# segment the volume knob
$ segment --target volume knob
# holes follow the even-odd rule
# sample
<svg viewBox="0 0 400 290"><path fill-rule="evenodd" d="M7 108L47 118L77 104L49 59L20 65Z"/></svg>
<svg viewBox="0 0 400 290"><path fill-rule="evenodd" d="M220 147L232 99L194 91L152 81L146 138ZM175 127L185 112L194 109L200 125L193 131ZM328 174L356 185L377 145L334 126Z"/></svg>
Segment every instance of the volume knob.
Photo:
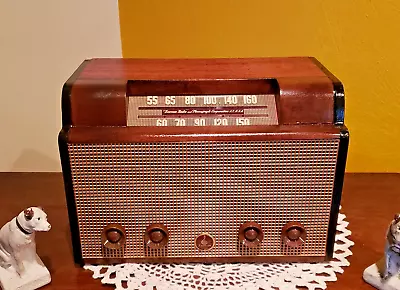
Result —
<svg viewBox="0 0 400 290"><path fill-rule="evenodd" d="M150 231L149 236L150 240L154 243L158 243L162 242L165 238L166 235L164 231L155 229L157 230Z"/></svg>
<svg viewBox="0 0 400 290"><path fill-rule="evenodd" d="M166 246L169 240L169 235L168 230L166 226L162 224L152 224L147 227L145 232L144 239L145 245L153 249L158 249L162 248Z"/></svg>
<svg viewBox="0 0 400 290"><path fill-rule="evenodd" d="M104 247L111 249L118 249L122 247L125 244L126 238L125 230L123 226L119 224L109 224L103 229L102 238L102 243Z"/></svg>
<svg viewBox="0 0 400 290"><path fill-rule="evenodd" d="M122 238L122 234L119 230L115 229L111 229L113 230L108 231L106 235L107 235L107 240L112 243L116 243Z"/></svg>
<svg viewBox="0 0 400 290"><path fill-rule="evenodd" d="M282 229L281 237L284 244L285 244L290 247L298 247L305 243L306 239L306 230L305 228L301 223L297 222L288 222Z"/></svg>
<svg viewBox="0 0 400 290"><path fill-rule="evenodd" d="M246 246L252 248L250 247L255 247L259 245L262 241L264 237L264 235L263 231L261 227L258 223L254 222L246 222L241 225L239 231L239 235L238 237L240 242Z"/></svg>

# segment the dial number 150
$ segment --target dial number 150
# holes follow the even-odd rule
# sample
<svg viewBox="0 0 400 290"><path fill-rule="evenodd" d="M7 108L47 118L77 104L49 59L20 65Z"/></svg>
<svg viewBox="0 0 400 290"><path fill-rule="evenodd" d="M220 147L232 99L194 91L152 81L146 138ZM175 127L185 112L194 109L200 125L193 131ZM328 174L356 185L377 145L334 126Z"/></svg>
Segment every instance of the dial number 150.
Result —
<svg viewBox="0 0 400 290"><path fill-rule="evenodd" d="M237 118L236 121L236 125L240 126L249 125L250 125L250 120L247 118Z"/></svg>

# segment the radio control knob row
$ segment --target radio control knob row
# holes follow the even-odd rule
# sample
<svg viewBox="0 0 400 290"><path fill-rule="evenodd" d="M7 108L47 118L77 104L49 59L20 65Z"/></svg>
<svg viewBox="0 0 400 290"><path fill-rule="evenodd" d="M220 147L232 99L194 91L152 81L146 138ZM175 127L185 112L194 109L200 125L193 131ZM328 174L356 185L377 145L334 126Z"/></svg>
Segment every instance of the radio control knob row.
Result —
<svg viewBox="0 0 400 290"><path fill-rule="evenodd" d="M264 233L261 226L258 223L251 221L242 224L239 229L239 242L250 248L256 247L264 240ZM169 233L167 228L165 225L157 223L158 224L151 224L146 228L144 238L145 245L152 249L160 249L167 245L169 238ZM306 241L306 231L304 226L298 222L289 222L282 228L281 237L284 244L290 247L299 247ZM102 241L104 246L111 249L117 249L124 245L126 239L125 230L121 225L115 224L110 224L103 230ZM196 237L195 244L199 250L209 250L215 246L215 240L211 235L204 233Z"/></svg>

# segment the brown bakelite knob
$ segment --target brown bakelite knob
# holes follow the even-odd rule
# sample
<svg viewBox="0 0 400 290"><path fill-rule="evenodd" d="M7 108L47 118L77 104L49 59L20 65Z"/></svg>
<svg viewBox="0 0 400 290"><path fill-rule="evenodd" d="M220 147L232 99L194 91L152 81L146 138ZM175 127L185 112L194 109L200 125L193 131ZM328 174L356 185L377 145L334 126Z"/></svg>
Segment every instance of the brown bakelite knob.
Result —
<svg viewBox="0 0 400 290"><path fill-rule="evenodd" d="M108 241L112 243L116 243L121 239L122 235L123 234L119 231L115 229L111 230L107 232L107 237Z"/></svg>
<svg viewBox="0 0 400 290"><path fill-rule="evenodd" d="M168 230L166 226L162 224L152 224L147 227L145 232L144 239L146 246L147 246L153 249L159 249L165 247L167 244L169 239L169 235Z"/></svg>
<svg viewBox="0 0 400 290"><path fill-rule="evenodd" d="M298 247L305 243L306 237L306 232L305 228L301 223L297 222L289 222L283 227L281 235L282 240L284 244L290 247Z"/></svg>
<svg viewBox="0 0 400 290"><path fill-rule="evenodd" d="M253 241L257 238L258 234L257 230L253 228L249 228L245 231L244 235L247 240L252 241Z"/></svg>
<svg viewBox="0 0 400 290"><path fill-rule="evenodd" d="M151 241L155 243L160 243L165 237L165 233L163 231L159 230L154 230L150 232L149 236Z"/></svg>
<svg viewBox="0 0 400 290"><path fill-rule="evenodd" d="M125 243L126 238L125 237L125 230L122 225L118 224L110 224L104 228L103 231L102 238L102 242L104 246L110 249L117 249L122 247Z"/></svg>
<svg viewBox="0 0 400 290"><path fill-rule="evenodd" d="M299 239L301 235L301 231L300 230L296 228L291 228L293 229L289 229L287 233L288 238L293 241Z"/></svg>
<svg viewBox="0 0 400 290"><path fill-rule="evenodd" d="M261 227L258 223L254 222L247 222L243 224L242 224L239 230L239 241L243 244L248 247L255 247L259 245L262 241L264 237L264 235L263 231Z"/></svg>

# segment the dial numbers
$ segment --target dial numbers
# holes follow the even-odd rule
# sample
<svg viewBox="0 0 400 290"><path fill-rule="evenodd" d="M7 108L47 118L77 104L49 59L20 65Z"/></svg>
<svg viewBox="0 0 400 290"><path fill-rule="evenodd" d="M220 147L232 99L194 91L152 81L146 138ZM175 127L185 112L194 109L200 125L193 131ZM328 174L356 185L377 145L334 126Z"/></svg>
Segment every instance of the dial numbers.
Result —
<svg viewBox="0 0 400 290"><path fill-rule="evenodd" d="M274 125L278 125L275 99L275 95L269 94L262 95L190 95L168 96L134 96L128 97L128 126L147 126L170 127L184 127L191 126L195 127L214 126L237 126Z"/></svg>

